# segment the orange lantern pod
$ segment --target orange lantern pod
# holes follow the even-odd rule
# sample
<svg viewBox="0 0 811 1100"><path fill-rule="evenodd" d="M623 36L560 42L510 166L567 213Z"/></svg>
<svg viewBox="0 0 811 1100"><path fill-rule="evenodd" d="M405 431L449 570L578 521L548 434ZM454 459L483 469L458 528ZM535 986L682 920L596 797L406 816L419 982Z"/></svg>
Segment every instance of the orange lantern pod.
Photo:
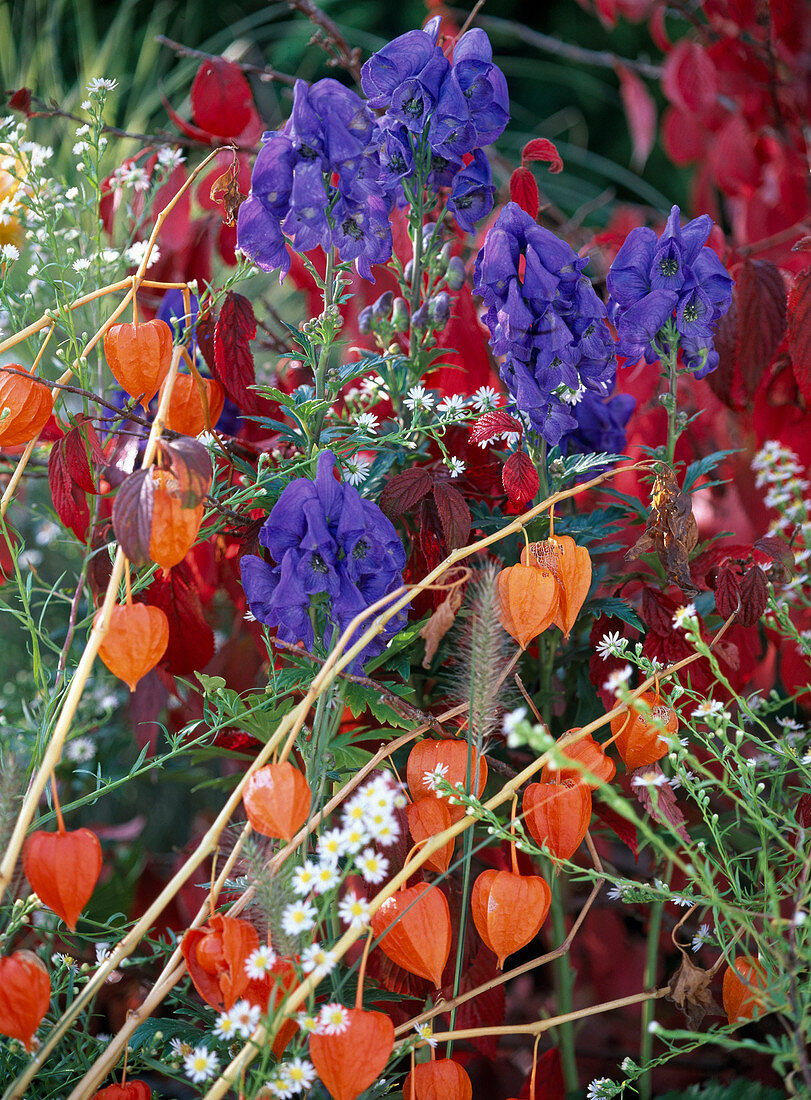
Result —
<svg viewBox="0 0 811 1100"><path fill-rule="evenodd" d="M471 908L474 924L484 943L497 955L499 968L503 968L505 958L528 944L536 935L545 921L551 901L551 889L541 876L526 876L511 871L487 869L476 878L471 894Z"/></svg>
<svg viewBox="0 0 811 1100"><path fill-rule="evenodd" d="M165 612L159 608L141 603L115 606L112 611L109 629L99 648L99 657L111 672L126 683L133 692L138 681L159 663L167 648L169 640L169 623ZM100 608L94 618L94 627L100 620L103 612Z"/></svg>
<svg viewBox="0 0 811 1100"><path fill-rule="evenodd" d="M22 1041L27 1051L31 1051L34 1034L50 1006L51 986L47 970L39 958L32 951L20 950L9 956L0 958L0 1034Z"/></svg>
<svg viewBox="0 0 811 1100"><path fill-rule="evenodd" d="M320 1079L335 1100L354 1100L375 1081L386 1066L394 1046L394 1026L390 1018L382 1013L355 1008L347 1010L348 1026L338 1034L311 1034L309 1041L310 1058Z"/></svg>
<svg viewBox="0 0 811 1100"><path fill-rule="evenodd" d="M103 344L105 357L113 375L124 390L145 405L152 399L165 379L171 366L173 337L171 329L167 323L157 318L146 322L119 323L111 326L105 334Z"/></svg>
<svg viewBox="0 0 811 1100"><path fill-rule="evenodd" d="M468 773L468 762L469 758L471 779L475 776L476 782L471 781L471 791L477 798L482 795L487 782L488 768L484 757L479 758L475 748L469 747L466 739L426 739L417 743L410 752L407 764L407 783L412 796L416 801L431 793L430 787L425 782L425 775L440 770L449 784L456 786L460 784L464 787ZM451 821L455 823L464 816L465 807L448 804Z"/></svg>
<svg viewBox="0 0 811 1100"><path fill-rule="evenodd" d="M578 762L599 781L608 783L616 773L616 766L598 742L589 733L569 742L570 735L578 734L582 727L575 727L560 736L557 742L558 747L567 759ZM551 783L570 779L579 782L586 782L581 769L576 766L561 766L558 770L549 764L545 764L540 774L540 783ZM600 782L591 782L586 784L593 790L599 786Z"/></svg>
<svg viewBox="0 0 811 1100"><path fill-rule="evenodd" d="M261 767L250 776L243 792L243 801L250 824L260 835L289 841L307 821L311 803L311 791L304 775L290 763L286 761Z"/></svg>
<svg viewBox="0 0 811 1100"><path fill-rule="evenodd" d="M189 374L178 374L174 384L169 407L166 414L165 423L166 428L194 438L207 428L205 412L199 386L195 377ZM221 384L215 380L204 378L203 382L209 414L209 424L213 427L219 419L224 405L225 392ZM160 397L163 397L165 382L160 387Z"/></svg>
<svg viewBox="0 0 811 1100"><path fill-rule="evenodd" d="M371 927L375 937L380 940L380 948L389 959L410 973L430 980L438 990L441 985L442 974L450 954L452 935L449 907L445 895L437 888L424 882L412 887L400 890L385 901L371 919Z"/></svg>
<svg viewBox="0 0 811 1100"><path fill-rule="evenodd" d="M671 746L660 736L662 729L673 736L679 728L678 719L674 709L663 703L657 692L647 690L639 698L651 708L645 712L631 705L626 713L621 713L611 720L611 730L619 753L629 771L655 762L667 754Z"/></svg>
<svg viewBox="0 0 811 1100"><path fill-rule="evenodd" d="M526 788L522 802L525 824L531 836L541 845L545 843L552 856L557 860L570 858L578 848L588 829L591 816L592 800L590 787L570 779L559 783L532 783Z"/></svg>
<svg viewBox="0 0 811 1100"><path fill-rule="evenodd" d="M53 398L51 390L28 371L25 376L14 373L8 367L16 371L26 370L21 365L13 363L0 369L0 446L10 447L28 443L42 431L53 410Z"/></svg>
<svg viewBox="0 0 811 1100"><path fill-rule="evenodd" d="M751 1019L764 1008L764 1000L758 990L762 990L766 983L766 973L760 963L750 957L741 956L733 959L733 966L728 967L724 974L722 989L722 1002L730 1024L743 1019Z"/></svg>
<svg viewBox="0 0 811 1100"><path fill-rule="evenodd" d="M204 506L202 502L195 507L183 507L179 493L177 480L169 471L153 468L152 474L155 484L149 550L150 558L166 571L184 559L196 540L204 513Z"/></svg>
<svg viewBox="0 0 811 1100"><path fill-rule="evenodd" d="M246 959L259 947L259 938L255 927L247 921L214 913L206 925L186 931L181 942L181 949L193 984L205 1002L220 1012L229 1010L247 991L251 983L245 968Z"/></svg>
<svg viewBox="0 0 811 1100"><path fill-rule="evenodd" d="M145 1082L138 1080L130 1080L125 1083L109 1085L94 1094L91 1100L151 1100L152 1094L151 1089Z"/></svg>
<svg viewBox="0 0 811 1100"><path fill-rule="evenodd" d="M403 1086L403 1100L472 1100L472 1085L469 1077L463 1067L451 1059L434 1059L430 1061L416 1064L406 1077Z"/></svg>
<svg viewBox="0 0 811 1100"><path fill-rule="evenodd" d="M26 839L22 854L23 870L30 885L44 905L52 909L74 932L78 918L94 890L102 867L102 853L98 837L86 827L77 830L52 832L36 831Z"/></svg>
<svg viewBox="0 0 811 1100"><path fill-rule="evenodd" d="M445 831L452 823L451 809L445 800L429 794L409 803L406 809L409 831L415 843L420 843ZM426 859L423 865L427 869L442 873L446 871L453 856L455 839L451 838L448 842Z"/></svg>
<svg viewBox="0 0 811 1100"><path fill-rule="evenodd" d="M497 587L500 603L500 620L505 629L523 649L554 622L559 602L559 586L553 573L545 568L520 564L501 570L497 576Z"/></svg>
<svg viewBox="0 0 811 1100"><path fill-rule="evenodd" d="M559 604L553 621L561 630L566 641L588 593L592 579L592 563L587 549L576 545L571 536L553 536L543 542L530 544L528 556L526 548L522 551L521 560L522 564L532 564L530 557L540 566L553 572L559 584Z"/></svg>

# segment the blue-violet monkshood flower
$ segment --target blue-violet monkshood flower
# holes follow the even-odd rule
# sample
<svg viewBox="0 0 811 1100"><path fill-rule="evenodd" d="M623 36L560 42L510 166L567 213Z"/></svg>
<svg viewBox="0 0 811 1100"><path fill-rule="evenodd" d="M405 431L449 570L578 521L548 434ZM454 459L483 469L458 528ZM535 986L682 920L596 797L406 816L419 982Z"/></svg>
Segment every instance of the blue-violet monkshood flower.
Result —
<svg viewBox="0 0 811 1100"><path fill-rule="evenodd" d="M298 478L285 487L262 528L258 540L269 551L273 565L254 555L246 555L241 562L242 582L254 618L276 629L279 639L293 643L301 642L312 652L315 638L310 612L315 603L325 605L327 621L323 641L328 648L359 612L402 585L405 553L394 526L374 502L362 498L356 488L334 478L335 455L327 450L319 455L316 479ZM405 625L406 613L402 610L354 661L350 671L359 671L367 660L381 652L388 640Z"/></svg>
<svg viewBox="0 0 811 1100"><path fill-rule="evenodd" d="M609 315L618 332L618 353L634 362L644 356L649 363L659 358L654 343L667 352L661 330L668 321L674 320L685 365L701 379L717 367L719 358L713 347L714 324L731 306L733 281L714 251L705 245L714 224L708 215L702 215L681 226L679 207L673 206L664 231L659 237L649 227L638 227L631 231L619 251L607 276L609 295Z"/></svg>

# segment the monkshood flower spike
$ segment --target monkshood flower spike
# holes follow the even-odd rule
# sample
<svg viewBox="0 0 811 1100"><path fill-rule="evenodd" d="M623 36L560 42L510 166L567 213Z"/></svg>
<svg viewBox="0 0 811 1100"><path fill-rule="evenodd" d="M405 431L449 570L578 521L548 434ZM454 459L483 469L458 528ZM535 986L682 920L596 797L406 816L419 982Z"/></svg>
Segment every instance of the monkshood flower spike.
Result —
<svg viewBox="0 0 811 1100"><path fill-rule="evenodd" d="M550 446L559 443L563 435L579 428L571 408L587 390L606 398L613 388L616 364L613 345L605 319L606 309L583 272L588 259L578 256L567 243L537 223L516 202L507 204L490 230L476 260L474 289L483 299L486 310L484 321L490 332L490 344L495 355L504 357L498 369L520 413Z"/></svg>
<svg viewBox="0 0 811 1100"><path fill-rule="evenodd" d="M355 488L334 479L335 455L326 450L319 455L315 481L302 477L290 483L283 491L259 534L260 543L269 550L273 565L252 554L242 558L242 582L251 611L256 619L275 629L282 642L302 643L312 652L315 641L312 610L325 609L324 644L327 648L358 613L401 585L406 556L395 528L375 503L362 498ZM352 671L358 672L367 660L381 652L389 639L405 625L405 611L388 622L385 631L371 642L353 663Z"/></svg>
<svg viewBox="0 0 811 1100"><path fill-rule="evenodd" d="M709 216L703 215L681 226L679 207L673 206L664 231L659 237L647 226L633 229L620 249L608 274L609 316L616 325L618 334L618 353L634 362L644 356L649 363L673 350L667 337L662 331L671 321L685 365L701 379L718 366L718 356L713 347L713 332L716 321L727 312L731 304L733 282L715 252L705 245L714 224Z"/></svg>

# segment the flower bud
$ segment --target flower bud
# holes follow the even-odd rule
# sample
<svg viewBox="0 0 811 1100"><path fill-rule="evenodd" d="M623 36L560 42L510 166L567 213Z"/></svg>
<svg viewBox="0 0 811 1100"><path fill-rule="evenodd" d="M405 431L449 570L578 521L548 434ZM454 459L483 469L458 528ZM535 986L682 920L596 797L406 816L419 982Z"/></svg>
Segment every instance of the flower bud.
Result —
<svg viewBox="0 0 811 1100"><path fill-rule="evenodd" d="M404 279L406 283L410 284L412 280L413 272L413 260L409 260L404 269Z"/></svg>
<svg viewBox="0 0 811 1100"><path fill-rule="evenodd" d="M387 319L391 311L394 296L392 291L385 291L373 304L371 308L374 319L379 322Z"/></svg>
<svg viewBox="0 0 811 1100"><path fill-rule="evenodd" d="M423 246L427 247L433 235L436 228L436 223L430 222L422 226L422 236Z"/></svg>
<svg viewBox="0 0 811 1100"><path fill-rule="evenodd" d="M393 303L391 319L395 332L408 332L410 321L410 316L407 302L401 297L397 297Z"/></svg>
<svg viewBox="0 0 811 1100"><path fill-rule="evenodd" d="M424 302L420 307L413 315L411 319L411 326L414 331L423 331L428 327L430 316L430 309L429 302Z"/></svg>
<svg viewBox="0 0 811 1100"><path fill-rule="evenodd" d="M358 324L359 332L363 335L367 335L372 331L374 318L372 306L367 306L359 312L358 319Z"/></svg>
<svg viewBox="0 0 811 1100"><path fill-rule="evenodd" d="M436 328L441 329L446 325L450 317L450 297L446 292L442 292L429 299L429 315Z"/></svg>
<svg viewBox="0 0 811 1100"><path fill-rule="evenodd" d="M449 259L445 277L448 287L454 291L460 290L466 280L466 273L464 264L462 260L459 256L453 256Z"/></svg>

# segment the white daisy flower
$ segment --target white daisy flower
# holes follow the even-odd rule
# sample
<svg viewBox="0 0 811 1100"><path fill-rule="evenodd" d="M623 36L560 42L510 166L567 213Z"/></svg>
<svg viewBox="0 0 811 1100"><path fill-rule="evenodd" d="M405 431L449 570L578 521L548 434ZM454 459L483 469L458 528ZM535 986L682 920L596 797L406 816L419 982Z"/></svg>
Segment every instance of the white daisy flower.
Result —
<svg viewBox="0 0 811 1100"><path fill-rule="evenodd" d="M423 385L416 385L409 388L408 395L404 400L404 404L413 412L424 410L428 411L432 409L436 400L433 394L427 391Z"/></svg>
<svg viewBox="0 0 811 1100"><path fill-rule="evenodd" d="M369 840L369 834L363 824L355 823L347 826L342 832L344 836L344 851L347 853L357 853Z"/></svg>
<svg viewBox="0 0 811 1100"><path fill-rule="evenodd" d="M314 861L307 859L302 865L297 867L293 873L291 880L291 887L297 896L303 897L310 893L314 888L318 869L318 865Z"/></svg>
<svg viewBox="0 0 811 1100"><path fill-rule="evenodd" d="M218 1015L216 1024L213 1030L213 1034L216 1038L224 1040L230 1040L239 1034L236 1023L232 1017L230 1012L226 1011Z"/></svg>
<svg viewBox="0 0 811 1100"><path fill-rule="evenodd" d="M378 416L370 412L365 412L358 415L354 418L355 425L358 430L368 435L373 435L377 433L378 427Z"/></svg>
<svg viewBox="0 0 811 1100"><path fill-rule="evenodd" d="M298 935L310 930L314 927L317 916L317 909L309 903L298 902L288 905L284 910L282 916L282 926L285 933L292 936Z"/></svg>
<svg viewBox="0 0 811 1100"><path fill-rule="evenodd" d="M674 626L679 629L686 629L690 625L690 621L696 617L696 609L694 603L689 603L676 610L672 617L672 621Z"/></svg>
<svg viewBox="0 0 811 1100"><path fill-rule="evenodd" d="M344 923L353 928L363 928L367 926L371 919L369 904L365 899L360 897L353 891L349 891L339 903L338 910L339 916Z"/></svg>
<svg viewBox="0 0 811 1100"><path fill-rule="evenodd" d="M378 884L384 880L389 866L389 860L372 848L366 848L355 860L356 866L360 871L364 880L372 884Z"/></svg>
<svg viewBox="0 0 811 1100"><path fill-rule="evenodd" d="M628 681L632 674L632 665L626 664L623 668L612 671L604 682L603 686L603 690L618 696L620 690Z"/></svg>
<svg viewBox="0 0 811 1100"><path fill-rule="evenodd" d="M460 459L451 455L450 457L446 459L445 464L449 470L452 480L462 475L466 469L466 464Z"/></svg>
<svg viewBox="0 0 811 1100"><path fill-rule="evenodd" d="M447 781L447 777L449 772L449 765L446 763L439 762L433 770L426 771L423 775L422 780L422 786L430 791L437 791L440 785L443 781Z"/></svg>
<svg viewBox="0 0 811 1100"><path fill-rule="evenodd" d="M335 1035L343 1033L349 1026L349 1018L347 1009L341 1003L331 1003L322 1007L319 1013L319 1020L318 1033L328 1035Z"/></svg>
<svg viewBox="0 0 811 1100"><path fill-rule="evenodd" d="M437 406L437 412L444 418L455 420L460 418L465 415L465 409L467 402L467 398L460 394L454 394L443 398Z"/></svg>
<svg viewBox="0 0 811 1100"><path fill-rule="evenodd" d="M279 1070L282 1080L294 1088L295 1092L300 1093L306 1092L313 1084L316 1078L316 1071L311 1062L300 1057L294 1057L289 1061L282 1064Z"/></svg>
<svg viewBox="0 0 811 1100"><path fill-rule="evenodd" d="M92 94L101 90L110 91L118 87L118 81L114 79L93 77L87 84L87 89L88 93Z"/></svg>
<svg viewBox="0 0 811 1100"><path fill-rule="evenodd" d="M319 942L315 942L301 951L301 966L304 973L313 973L319 978L323 977L333 969L337 962L334 952L324 949Z"/></svg>
<svg viewBox="0 0 811 1100"><path fill-rule="evenodd" d="M604 660L613 655L618 655L621 646L624 640L621 634L617 631L607 633L601 637L600 641L596 647L596 653Z"/></svg>
<svg viewBox="0 0 811 1100"><path fill-rule="evenodd" d="M693 938L691 944L693 952L697 952L701 947L711 939L711 934L710 925L706 923L700 925L700 928Z"/></svg>
<svg viewBox="0 0 811 1100"><path fill-rule="evenodd" d="M414 1025L414 1029L420 1039L428 1043L432 1049L437 1047L438 1040L433 1037L432 1024L428 1021Z"/></svg>
<svg viewBox="0 0 811 1100"><path fill-rule="evenodd" d="M322 833L317 842L317 850L319 857L323 860L332 860L336 861L340 856L344 854L344 835L342 830L338 829L332 829Z"/></svg>
<svg viewBox="0 0 811 1100"><path fill-rule="evenodd" d="M208 1051L207 1047L201 1046L193 1049L191 1053L184 1057L184 1071L193 1083L203 1083L213 1077L218 1070L219 1062L217 1055L213 1052Z"/></svg>
<svg viewBox="0 0 811 1100"><path fill-rule="evenodd" d="M357 455L352 458L343 460L343 467L345 475L345 481L350 485L355 486L365 481L368 476L373 464L371 461Z"/></svg>
<svg viewBox="0 0 811 1100"><path fill-rule="evenodd" d="M341 874L337 864L329 858L319 863L316 870L314 888L316 894L323 895L336 887L339 883L341 879Z"/></svg>
<svg viewBox="0 0 811 1100"><path fill-rule="evenodd" d="M277 960L276 952L269 946L260 946L249 955L244 964L246 972L250 979L260 980L268 974L273 968Z"/></svg>
<svg viewBox="0 0 811 1100"><path fill-rule="evenodd" d="M230 1013L236 1031L241 1037L249 1038L255 1030L261 1016L261 1009L246 1000L239 1000L233 1006Z"/></svg>
<svg viewBox="0 0 811 1100"><path fill-rule="evenodd" d="M479 414L483 414L498 407L500 395L492 386L482 386L473 394L472 399L473 404L476 410Z"/></svg>
<svg viewBox="0 0 811 1100"><path fill-rule="evenodd" d="M317 1033L319 1030L320 1020L318 1015L313 1015L303 1011L296 1014L296 1021L300 1029L307 1034Z"/></svg>

